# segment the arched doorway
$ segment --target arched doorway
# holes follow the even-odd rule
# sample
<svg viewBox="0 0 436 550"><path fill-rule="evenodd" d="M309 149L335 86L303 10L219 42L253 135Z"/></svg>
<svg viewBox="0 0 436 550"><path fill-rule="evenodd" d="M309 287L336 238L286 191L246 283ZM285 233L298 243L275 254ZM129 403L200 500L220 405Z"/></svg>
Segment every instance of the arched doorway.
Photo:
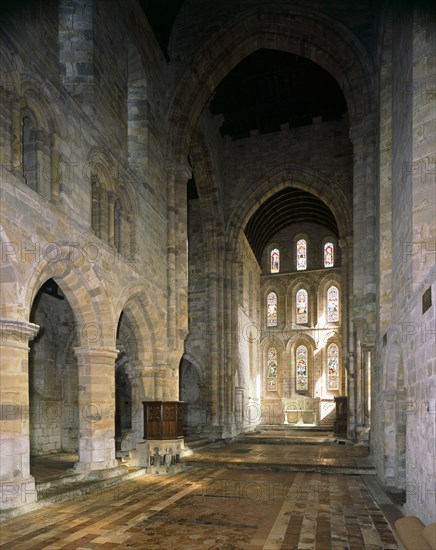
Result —
<svg viewBox="0 0 436 550"><path fill-rule="evenodd" d="M197 367L187 358L183 357L180 363L179 370L179 390L180 400L184 402L184 425L186 434L194 434L200 432L204 424L204 411L202 409L200 376Z"/></svg>
<svg viewBox="0 0 436 550"><path fill-rule="evenodd" d="M134 448L139 434L134 434L134 430L140 422L140 418L142 411L141 402L133 396L133 391L135 385L134 366L137 362L138 358L136 335L135 329L133 325L126 314L122 312L118 323L117 332L116 347L119 352L115 364L115 440L117 456L122 457L123 453Z"/></svg>
<svg viewBox="0 0 436 550"><path fill-rule="evenodd" d="M40 327L37 337L30 344L29 365L30 443L30 456L43 456L61 452L78 453L79 414L78 393L78 368L74 350L78 341L77 326L73 311L64 293L53 279L49 279L40 288L33 302L29 320Z"/></svg>

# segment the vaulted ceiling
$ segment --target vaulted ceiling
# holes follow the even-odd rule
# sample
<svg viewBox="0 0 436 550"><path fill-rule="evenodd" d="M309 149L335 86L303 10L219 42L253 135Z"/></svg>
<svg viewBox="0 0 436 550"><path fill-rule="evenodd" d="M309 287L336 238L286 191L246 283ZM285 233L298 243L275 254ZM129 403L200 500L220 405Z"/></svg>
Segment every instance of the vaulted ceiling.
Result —
<svg viewBox="0 0 436 550"><path fill-rule="evenodd" d="M330 209L319 199L310 193L294 188L289 187L278 192L263 203L250 219L245 229L245 233L252 249L259 263L265 246L271 241L276 233L282 229L296 223L309 222L324 226L330 233L338 237L339 233L337 224L334 216Z"/></svg>

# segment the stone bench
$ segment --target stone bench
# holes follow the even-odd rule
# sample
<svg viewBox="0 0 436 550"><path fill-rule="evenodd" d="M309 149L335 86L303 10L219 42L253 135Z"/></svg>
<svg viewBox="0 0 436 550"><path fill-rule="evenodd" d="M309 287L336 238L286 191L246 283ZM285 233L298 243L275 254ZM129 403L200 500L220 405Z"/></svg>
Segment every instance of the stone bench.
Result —
<svg viewBox="0 0 436 550"><path fill-rule="evenodd" d="M420 519L414 516L407 516L397 520L394 525L399 538L406 550L436 550L436 522L425 526Z"/></svg>

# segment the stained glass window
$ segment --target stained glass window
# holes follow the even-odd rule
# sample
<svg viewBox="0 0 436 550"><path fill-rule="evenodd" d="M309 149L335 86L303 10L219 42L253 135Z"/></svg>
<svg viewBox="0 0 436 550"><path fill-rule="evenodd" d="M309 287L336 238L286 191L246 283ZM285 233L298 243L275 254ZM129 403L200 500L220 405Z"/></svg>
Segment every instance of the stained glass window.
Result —
<svg viewBox="0 0 436 550"><path fill-rule="evenodd" d="M279 250L276 248L271 251L271 273L278 273L280 268L280 255Z"/></svg>
<svg viewBox="0 0 436 550"><path fill-rule="evenodd" d="M296 250L297 248L297 270L305 270L307 267L307 245L306 240L302 239L300 239L297 243Z"/></svg>
<svg viewBox="0 0 436 550"><path fill-rule="evenodd" d="M272 347L268 349L267 356L267 383L268 391L277 391L277 352L276 348Z"/></svg>
<svg viewBox="0 0 436 550"><path fill-rule="evenodd" d="M308 323L308 294L306 290L300 288L296 295L296 323L301 324Z"/></svg>
<svg viewBox="0 0 436 550"><path fill-rule="evenodd" d="M331 286L327 292L327 318L328 322L339 322L339 292L336 286Z"/></svg>
<svg viewBox="0 0 436 550"><path fill-rule="evenodd" d="M329 242L327 242L324 246L324 267L333 267L334 265L334 247L333 243Z"/></svg>
<svg viewBox="0 0 436 550"><path fill-rule="evenodd" d="M308 389L308 352L306 346L300 345L296 351L296 389L299 391L303 391Z"/></svg>
<svg viewBox="0 0 436 550"><path fill-rule="evenodd" d="M333 343L328 346L327 353L327 364L328 368L327 379L327 390L339 390L339 349L337 344Z"/></svg>
<svg viewBox="0 0 436 550"><path fill-rule="evenodd" d="M277 296L274 292L270 292L267 297L267 326L277 326Z"/></svg>

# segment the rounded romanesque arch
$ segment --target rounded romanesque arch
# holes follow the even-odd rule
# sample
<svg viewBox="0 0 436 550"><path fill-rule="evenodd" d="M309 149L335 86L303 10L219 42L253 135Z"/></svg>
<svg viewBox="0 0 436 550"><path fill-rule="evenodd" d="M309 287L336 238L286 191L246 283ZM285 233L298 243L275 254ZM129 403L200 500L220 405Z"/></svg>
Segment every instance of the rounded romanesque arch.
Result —
<svg viewBox="0 0 436 550"><path fill-rule="evenodd" d="M151 289L147 289L142 285L133 284L125 288L121 294L115 307L115 317L118 322L122 313L127 317L134 331L133 338L134 336L138 355L138 360L143 367L151 367L158 364L165 364L164 347L158 342L163 342L166 329L165 318L165 314L162 308L158 308L155 302L150 300L150 296L154 293Z"/></svg>
<svg viewBox="0 0 436 550"><path fill-rule="evenodd" d="M111 302L95 272L92 268L92 263L87 260L84 254L67 246L54 244L44 248L37 264L32 267L32 274L25 287L25 295L24 306L25 318L28 322L34 300L41 286L49 279L53 279L59 286L65 295L74 313L79 343L80 348L114 348L113 313Z"/></svg>
<svg viewBox="0 0 436 550"><path fill-rule="evenodd" d="M351 121L356 121L373 110L372 88L373 72L372 64L364 48L353 34L344 26L325 15L313 10L284 6L278 3L265 2L261 4L252 5L223 24L217 33L212 35L189 63L180 77L170 102L169 117L174 127L172 142L176 159L181 162L187 157L193 129L204 107L219 83L238 63L251 53L261 48L274 49L296 54L310 59L325 69L336 79L345 96Z"/></svg>

